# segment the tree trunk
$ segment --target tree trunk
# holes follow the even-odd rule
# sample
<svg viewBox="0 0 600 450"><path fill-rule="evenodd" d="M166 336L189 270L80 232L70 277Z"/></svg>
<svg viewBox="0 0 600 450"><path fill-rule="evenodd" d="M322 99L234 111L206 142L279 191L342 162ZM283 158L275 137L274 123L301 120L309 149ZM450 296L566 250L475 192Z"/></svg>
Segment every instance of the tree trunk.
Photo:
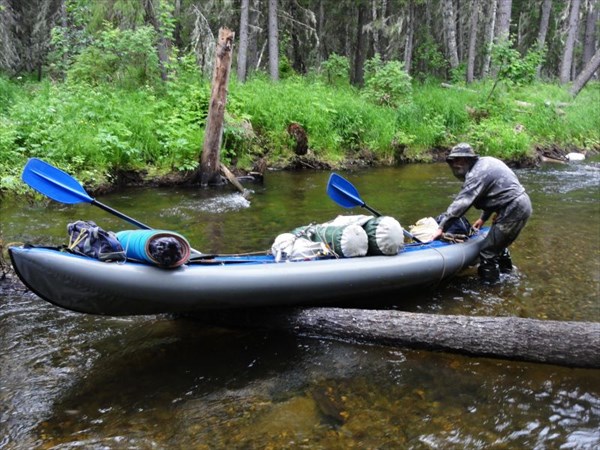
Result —
<svg viewBox="0 0 600 450"><path fill-rule="evenodd" d="M247 64L248 40L248 30L249 8L249 0L241 0L240 17L240 33L238 54L237 63L237 78L242 83L246 82Z"/></svg>
<svg viewBox="0 0 600 450"><path fill-rule="evenodd" d="M272 80L275 81L279 80L279 61L278 22L277 15L278 9L277 0L269 0L268 15L268 43L269 51L269 72Z"/></svg>
<svg viewBox="0 0 600 450"><path fill-rule="evenodd" d="M406 72L410 73L412 66L412 59L414 40L414 34L415 26L414 22L415 10L415 6L413 1L409 0L408 5L408 22L407 26L405 46L404 57L404 67Z"/></svg>
<svg viewBox="0 0 600 450"><path fill-rule="evenodd" d="M366 19L367 9L364 3L364 0L360 0L358 6L358 12L357 35L356 41L354 62L352 74L352 83L356 86L363 86L364 82L364 72L365 50L365 38L364 27Z"/></svg>
<svg viewBox="0 0 600 450"><path fill-rule="evenodd" d="M570 90L571 95L577 96L578 94L592 77L596 71L600 68L600 49L598 49L595 54L575 80Z"/></svg>
<svg viewBox="0 0 600 450"><path fill-rule="evenodd" d="M469 33L469 42L467 62L466 82L469 84L473 82L474 78L474 69L476 53L476 47L477 33L479 13L479 0L471 0L471 15Z"/></svg>
<svg viewBox="0 0 600 450"><path fill-rule="evenodd" d="M494 42L498 43L509 38L512 8L512 0L498 0L498 3L496 15L496 21L494 35Z"/></svg>
<svg viewBox="0 0 600 450"><path fill-rule="evenodd" d="M294 332L322 339L327 338L355 342L452 352L478 356L546 363L573 367L600 368L600 324L589 322L569 322L528 319L513 317L476 317L413 313L397 311L326 308L310 308L302 310L279 309L275 310L247 310L240 314L228 312L203 313L201 319L213 323L232 326L257 327Z"/></svg>
<svg viewBox="0 0 600 450"><path fill-rule="evenodd" d="M561 60L559 72L559 81L563 84L570 81L570 73L573 62L573 56L579 23L579 18L580 0L572 0L570 9L568 29L563 54Z"/></svg>
<svg viewBox="0 0 600 450"><path fill-rule="evenodd" d="M552 0L544 0L542 5L540 22L540 26L537 41L537 45L539 49L543 49L546 43L546 38L549 26L549 22L550 14L552 7ZM537 75L539 79L541 72L541 64L537 69Z"/></svg>
<svg viewBox="0 0 600 450"><path fill-rule="evenodd" d="M249 74L259 68L259 53L260 55L258 38L259 22L259 12L260 0L251 0L249 14L249 29L247 57L246 72L246 79Z"/></svg>
<svg viewBox="0 0 600 450"><path fill-rule="evenodd" d="M184 48L184 43L182 37L182 26L181 1L183 0L175 0L174 3L173 17L175 21L175 24L173 33L173 37L176 48L180 49Z"/></svg>
<svg viewBox="0 0 600 450"><path fill-rule="evenodd" d="M169 56L171 44L169 40L164 34L159 16L157 13L153 0L146 0L144 3L144 7L147 19L147 20L153 27L158 38L157 40L156 49L158 57L159 67L162 81L168 81L168 76Z"/></svg>
<svg viewBox="0 0 600 450"><path fill-rule="evenodd" d="M442 12L445 35L446 46L451 68L454 69L458 67L459 63L456 35L456 24L453 4L453 0L444 0L442 4Z"/></svg>
<svg viewBox="0 0 600 450"><path fill-rule="evenodd" d="M589 5L586 18L586 22L584 38L583 59L583 66L587 65L592 58L596 50L596 30L598 18L598 8L597 1L592 1Z"/></svg>
<svg viewBox="0 0 600 450"><path fill-rule="evenodd" d="M537 40L537 44L539 48L543 48L545 46L547 33L548 31L550 14L552 7L552 0L544 0L542 5L540 23L538 36Z"/></svg>
<svg viewBox="0 0 600 450"><path fill-rule="evenodd" d="M327 59L326 48L324 44L324 38L325 32L324 27L325 23L324 0L319 0L318 4L317 25L317 47L316 51L317 57L317 67L320 68L321 63Z"/></svg>
<svg viewBox="0 0 600 450"><path fill-rule="evenodd" d="M302 54L301 44L299 36L300 31L298 26L296 24L298 20L298 10L296 1L292 1L289 5L291 20L289 31L292 43L292 51L293 55L292 60L292 66L296 73L302 74L306 74L306 66L303 59Z"/></svg>
<svg viewBox="0 0 600 450"><path fill-rule="evenodd" d="M205 130L204 142L201 159L200 174L200 183L202 187L211 184L221 184L220 173L220 160L219 156L222 139L224 114L227 97L227 90L231 61L231 57L233 46L234 32L226 28L220 28L216 50L216 59L212 81L211 98Z"/></svg>
<svg viewBox="0 0 600 450"><path fill-rule="evenodd" d="M381 56L380 45L380 41L379 37L381 28L378 24L378 18L380 23L383 21L378 17L378 0L371 0L371 19L373 26L371 27L372 37L372 41L373 53Z"/></svg>
<svg viewBox="0 0 600 450"><path fill-rule="evenodd" d="M488 5L488 9L487 11L488 15L488 20L486 28L485 56L482 70L482 74L485 78L489 74L490 70L491 62L491 44L493 43L497 6L497 0L492 0Z"/></svg>

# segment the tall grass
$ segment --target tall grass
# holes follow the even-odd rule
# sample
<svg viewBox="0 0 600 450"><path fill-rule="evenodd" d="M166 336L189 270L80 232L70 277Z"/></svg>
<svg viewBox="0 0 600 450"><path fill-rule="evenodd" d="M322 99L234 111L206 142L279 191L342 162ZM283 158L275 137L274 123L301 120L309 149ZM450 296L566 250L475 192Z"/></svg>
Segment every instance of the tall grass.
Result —
<svg viewBox="0 0 600 450"><path fill-rule="evenodd" d="M427 160L432 149L445 149L460 141L472 142L479 152L507 159L531 156L536 145L588 149L600 147L600 83L590 83L574 102L563 87L541 83L518 88L499 85L490 99L491 81L475 84L466 89L447 89L436 83L414 84L412 91L395 107L377 105L366 100L360 91L349 86L330 86L316 78L293 77L274 83L263 76L257 76L244 84L230 81L222 154L224 161L249 169L257 158L266 158L269 165L285 166L294 156L294 141L286 130L291 123L298 123L306 130L311 157L334 164L367 155L384 163L392 163L399 147L412 160ZM166 84L156 86L144 85L134 89L101 84L37 82L0 78L0 191L24 189L19 180L20 171L28 157L41 157L74 174L90 187L106 181L119 170L162 172L192 169L198 165L210 97L209 81L183 75Z"/></svg>

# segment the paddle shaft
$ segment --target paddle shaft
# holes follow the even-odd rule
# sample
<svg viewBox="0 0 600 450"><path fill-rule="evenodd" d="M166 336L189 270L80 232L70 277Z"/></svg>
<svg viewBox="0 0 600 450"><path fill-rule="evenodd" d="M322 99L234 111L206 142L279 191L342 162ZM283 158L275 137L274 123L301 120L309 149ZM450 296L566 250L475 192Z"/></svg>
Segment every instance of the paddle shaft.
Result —
<svg viewBox="0 0 600 450"><path fill-rule="evenodd" d="M92 198L91 204L100 208L136 226L141 229L150 230L153 228L136 220L98 201Z"/></svg>
<svg viewBox="0 0 600 450"><path fill-rule="evenodd" d="M41 193L56 201L67 204L88 203L97 207L141 229L148 230L152 230L153 228L106 205L92 198L78 181L70 175L46 162L36 158L30 158L23 171L22 180L31 187ZM191 253L198 257L204 254L192 248Z"/></svg>
<svg viewBox="0 0 600 450"><path fill-rule="evenodd" d="M422 243L422 241L417 238L411 233L405 229L403 227L402 229L404 236L415 241L417 243ZM361 206L377 216L382 216L382 214L369 206L365 203Z"/></svg>
<svg viewBox="0 0 600 450"><path fill-rule="evenodd" d="M369 206L365 203L361 206L366 209L375 215L379 217L383 215L382 214Z"/></svg>
<svg viewBox="0 0 600 450"><path fill-rule="evenodd" d="M327 193L330 197L333 200L341 206L348 208L359 206L366 209L377 216L382 216L382 214L369 206L363 201L357 189L347 180L336 173L332 173L328 182L327 189ZM402 227L404 236L418 243L422 243L422 241L417 238L405 229Z"/></svg>

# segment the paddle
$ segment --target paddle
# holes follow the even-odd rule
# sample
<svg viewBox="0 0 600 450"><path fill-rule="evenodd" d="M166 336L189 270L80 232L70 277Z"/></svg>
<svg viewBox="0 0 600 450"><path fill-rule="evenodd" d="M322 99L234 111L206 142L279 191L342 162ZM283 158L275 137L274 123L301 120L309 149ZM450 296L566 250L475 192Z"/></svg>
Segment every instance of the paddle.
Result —
<svg viewBox="0 0 600 450"><path fill-rule="evenodd" d="M78 181L63 171L37 158L30 158L24 169L22 175L22 180L31 187L42 194L52 199L61 203L68 204L89 203L102 209L144 230L151 230L151 227L116 210L92 198L85 190ZM205 255L195 249L191 249L194 258L200 258L211 257L214 255Z"/></svg>
<svg viewBox="0 0 600 450"><path fill-rule="evenodd" d="M78 181L63 171L37 158L30 158L22 173L22 180L35 190L58 202L66 204L89 203L102 209L142 229L150 230L152 228L90 197Z"/></svg>
<svg viewBox="0 0 600 450"><path fill-rule="evenodd" d="M383 215L369 206L362 200L358 191L350 182L336 173L332 173L327 184L327 193L331 199L339 205L346 208L352 208L358 206L363 207L377 216ZM403 228L404 235L418 243L422 243L422 242L406 230Z"/></svg>

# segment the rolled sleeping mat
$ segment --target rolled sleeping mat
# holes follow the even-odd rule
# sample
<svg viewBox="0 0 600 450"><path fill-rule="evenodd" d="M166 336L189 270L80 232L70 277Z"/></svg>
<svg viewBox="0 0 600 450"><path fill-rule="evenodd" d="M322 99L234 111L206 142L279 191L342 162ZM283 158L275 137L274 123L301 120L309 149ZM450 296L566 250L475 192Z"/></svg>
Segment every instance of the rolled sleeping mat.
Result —
<svg viewBox="0 0 600 450"><path fill-rule="evenodd" d="M399 222L391 216L379 216L369 220L363 225L368 237L368 255L395 255L404 249L404 241L403 230Z"/></svg>
<svg viewBox="0 0 600 450"><path fill-rule="evenodd" d="M125 230L116 233L117 238L125 250L127 257L151 263L163 268L173 268L178 267L186 263L190 257L191 248L189 243L185 237L173 232L162 230Z"/></svg>
<svg viewBox="0 0 600 450"><path fill-rule="evenodd" d="M368 238L366 232L360 225L354 224L340 226L326 225L315 225L315 233L311 236L311 240L325 242L339 257L351 257L366 256L368 249Z"/></svg>

